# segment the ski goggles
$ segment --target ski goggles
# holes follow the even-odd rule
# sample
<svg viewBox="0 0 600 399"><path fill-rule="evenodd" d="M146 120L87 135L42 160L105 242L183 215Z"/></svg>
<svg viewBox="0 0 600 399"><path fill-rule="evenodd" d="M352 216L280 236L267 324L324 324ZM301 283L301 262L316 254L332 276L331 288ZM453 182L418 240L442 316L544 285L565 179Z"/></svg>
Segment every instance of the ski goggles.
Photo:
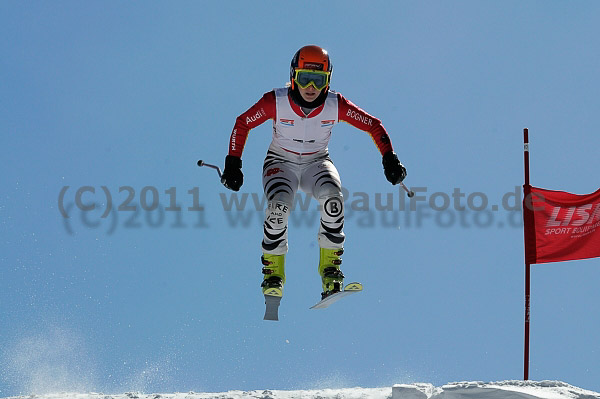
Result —
<svg viewBox="0 0 600 399"><path fill-rule="evenodd" d="M294 81L300 88L305 89L312 84L318 91L324 89L329 83L331 73L329 72L320 71L304 69L296 69L295 72Z"/></svg>

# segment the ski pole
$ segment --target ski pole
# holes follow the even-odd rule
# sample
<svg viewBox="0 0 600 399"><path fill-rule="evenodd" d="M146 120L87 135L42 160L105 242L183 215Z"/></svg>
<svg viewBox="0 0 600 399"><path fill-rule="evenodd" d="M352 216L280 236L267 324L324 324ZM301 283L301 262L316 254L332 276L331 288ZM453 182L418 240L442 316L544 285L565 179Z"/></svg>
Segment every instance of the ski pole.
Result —
<svg viewBox="0 0 600 399"><path fill-rule="evenodd" d="M408 197L411 198L416 194L412 191L413 190L408 189L404 183L402 182L399 183L406 192Z"/></svg>
<svg viewBox="0 0 600 399"><path fill-rule="evenodd" d="M217 172L220 179L222 178L222 174L221 170L218 166L206 163L202 160L198 160L197 165L200 167L204 166L215 169Z"/></svg>

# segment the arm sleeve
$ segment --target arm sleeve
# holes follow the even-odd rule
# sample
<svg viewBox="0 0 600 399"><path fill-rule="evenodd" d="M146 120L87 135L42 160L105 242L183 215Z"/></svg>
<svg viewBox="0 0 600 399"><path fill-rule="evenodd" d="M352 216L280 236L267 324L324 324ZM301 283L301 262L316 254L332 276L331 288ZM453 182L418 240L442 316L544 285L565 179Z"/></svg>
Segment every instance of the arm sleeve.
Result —
<svg viewBox="0 0 600 399"><path fill-rule="evenodd" d="M275 119L276 115L276 107L275 92L271 91L264 94L262 98L245 112L237 117L229 142L229 149L228 154L241 158L248 134L250 130L260 125L270 119Z"/></svg>
<svg viewBox="0 0 600 399"><path fill-rule="evenodd" d="M359 129L368 133L376 145L381 155L393 150L392 144L388 134L387 133L380 120L369 114L338 93L338 117L339 121L344 121Z"/></svg>

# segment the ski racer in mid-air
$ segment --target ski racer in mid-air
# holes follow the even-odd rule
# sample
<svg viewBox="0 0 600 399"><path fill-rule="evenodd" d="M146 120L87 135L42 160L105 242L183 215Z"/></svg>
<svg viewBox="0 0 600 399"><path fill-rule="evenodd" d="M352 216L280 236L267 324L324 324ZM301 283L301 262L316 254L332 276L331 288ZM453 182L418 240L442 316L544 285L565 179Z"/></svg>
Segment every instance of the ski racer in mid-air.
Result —
<svg viewBox="0 0 600 399"><path fill-rule="evenodd" d="M393 150L391 141L380 120L359 108L339 93L330 90L331 77L333 68L328 52L315 44L302 47L296 52L291 62L289 85L266 92L259 101L237 118L229 142L229 149L222 178L223 185L237 192L243 184L242 162L241 157L250 130L269 120L273 120L273 137L264 161L262 180L267 203L262 244L263 283L262 288L264 295L282 296L285 279L285 256L288 250L288 218L298 188L318 200L321 209L318 242L320 249L318 268L322 283L322 299L342 290L344 276L340 269L345 237L344 230L344 204L340 176L328 154L328 145L334 125L342 121L368 133L372 138L382 156L382 160L385 176L393 185L402 182L406 176L406 170Z"/></svg>

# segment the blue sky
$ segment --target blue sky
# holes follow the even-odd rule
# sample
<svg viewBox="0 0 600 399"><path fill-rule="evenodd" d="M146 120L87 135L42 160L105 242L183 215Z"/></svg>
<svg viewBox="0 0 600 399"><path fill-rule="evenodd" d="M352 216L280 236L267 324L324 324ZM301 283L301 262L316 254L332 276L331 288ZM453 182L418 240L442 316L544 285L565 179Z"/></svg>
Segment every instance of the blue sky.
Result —
<svg viewBox="0 0 600 399"><path fill-rule="evenodd" d="M457 380L493 381L522 378L523 324L523 235L518 211L490 208L523 184L522 128L530 128L532 185L584 194L598 189L598 170L600 6L597 2L527 1L437 1L297 3L191 2L10 2L0 3L0 119L2 158L0 305L0 396L64 389L99 391L207 391L355 386L371 387L422 381L438 385ZM408 169L407 185L426 190L417 211L377 211L376 200L391 195L396 205L404 196L384 179L379 152L366 134L345 124L335 127L329 149L347 190L345 275L364 283L365 291L325 311L308 311L319 296L316 202L291 216L286 291L278 323L262 322L260 249L262 212L249 205L239 212L225 210L231 194L219 184L214 171L194 166L198 159L222 165L234 119L268 91L286 84L291 56L300 46L313 43L328 48L334 64L332 87L383 121L397 153ZM561 380L589 389L600 391L598 315L600 259L533 266L532 282L531 378ZM261 194L260 172L272 130L267 123L251 132L243 157L245 183L239 195ZM477 203L484 195L490 206L484 211L435 211L428 200L451 195L457 189ZM96 192L82 194L83 202L98 204L95 211L83 212L74 205L77 190L90 185ZM126 200L130 186L137 212L117 210ZM59 214L59 193L67 185L64 204L69 220ZM102 186L112 195L114 209L103 219L107 203ZM157 194L158 210L141 210L141 192L148 208ZM182 211L168 211L172 197ZM202 210L190 212L195 196Z"/></svg>

